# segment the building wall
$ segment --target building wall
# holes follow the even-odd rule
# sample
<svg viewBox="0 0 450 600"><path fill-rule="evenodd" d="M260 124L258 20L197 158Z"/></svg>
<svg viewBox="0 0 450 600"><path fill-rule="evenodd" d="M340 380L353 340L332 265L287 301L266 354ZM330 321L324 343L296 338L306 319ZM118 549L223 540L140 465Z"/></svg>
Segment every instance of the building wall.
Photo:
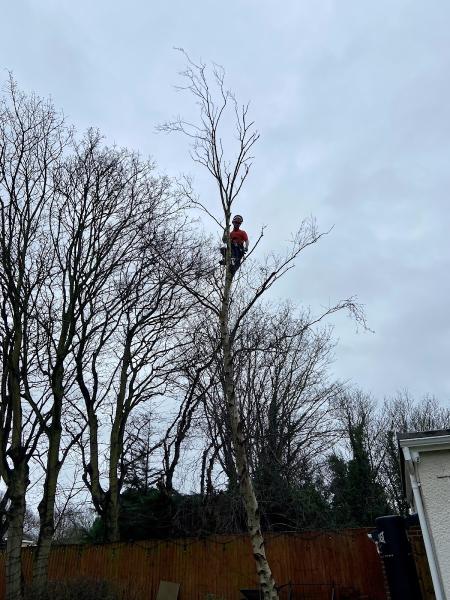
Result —
<svg viewBox="0 0 450 600"><path fill-rule="evenodd" d="M418 471L421 487L424 506L436 554L442 581L447 599L450 600L450 450L443 451L429 451L420 453L420 461L418 467Z"/></svg>

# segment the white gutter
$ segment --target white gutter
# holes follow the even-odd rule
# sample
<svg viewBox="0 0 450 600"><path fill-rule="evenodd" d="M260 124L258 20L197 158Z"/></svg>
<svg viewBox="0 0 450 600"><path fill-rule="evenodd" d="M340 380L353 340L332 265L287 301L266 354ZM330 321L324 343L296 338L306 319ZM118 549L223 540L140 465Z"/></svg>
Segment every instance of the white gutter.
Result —
<svg viewBox="0 0 450 600"><path fill-rule="evenodd" d="M450 435L447 434L443 435L435 435L427 437L408 438L400 439L399 442L401 447L405 447L419 449L421 452L427 449L434 450L438 447L443 446L447 448L450 443Z"/></svg>
<svg viewBox="0 0 450 600"><path fill-rule="evenodd" d="M418 514L428 561L435 594L437 600L446 600L439 573L438 567L432 542L424 509L420 485L416 477L413 457L408 447L403 447L403 451L405 460L408 464L409 475L413 494L415 507Z"/></svg>

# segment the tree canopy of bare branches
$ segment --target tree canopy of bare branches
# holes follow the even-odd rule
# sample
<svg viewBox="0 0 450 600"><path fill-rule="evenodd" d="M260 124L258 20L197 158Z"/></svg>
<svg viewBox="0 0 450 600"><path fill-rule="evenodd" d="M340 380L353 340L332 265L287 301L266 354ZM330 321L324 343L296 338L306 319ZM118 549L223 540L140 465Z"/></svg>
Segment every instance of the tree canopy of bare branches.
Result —
<svg viewBox="0 0 450 600"><path fill-rule="evenodd" d="M250 314L265 293L294 266L295 261L305 249L319 241L323 234L319 233L313 219L305 220L293 236L290 248L283 254L274 254L261 264L246 268L251 262L250 253L237 273L232 269L230 228L232 214L251 169L254 147L260 136L249 116L249 104L239 104L234 94L226 88L224 70L215 64L210 72L204 63L196 64L182 51L188 65L182 75L184 85L179 87L194 98L198 108L198 119L194 122L178 118L161 126L160 131L182 133L190 142L192 160L210 173L218 195L219 214L203 202L191 191L189 183L182 188L193 206L202 209L222 230L223 238L226 242L225 267L218 276L213 271L208 284L190 291L215 318L217 326L216 337L221 356L221 374L226 416L230 432L232 457L237 481L245 509L249 533L261 588L266 600L277 598L276 588L265 552L263 535L261 529L260 510L252 481L247 438L240 411L242 389L238 386L236 351L236 339ZM365 324L361 308L352 297L328 309L327 314L345 308L358 320ZM243 288L249 292L244 297ZM258 246L258 239L252 249Z"/></svg>

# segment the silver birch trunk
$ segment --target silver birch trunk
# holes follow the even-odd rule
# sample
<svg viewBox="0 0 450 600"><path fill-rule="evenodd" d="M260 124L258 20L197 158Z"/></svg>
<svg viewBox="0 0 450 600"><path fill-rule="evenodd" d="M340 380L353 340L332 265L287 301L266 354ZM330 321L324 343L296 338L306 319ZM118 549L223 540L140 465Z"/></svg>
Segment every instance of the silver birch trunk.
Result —
<svg viewBox="0 0 450 600"><path fill-rule="evenodd" d="M246 443L235 390L232 346L229 331L229 310L232 279L230 264L230 242L228 238L228 247L226 257L226 270L223 297L220 314L220 324L221 346L223 354L224 389L226 405L231 426L232 436L240 493L245 507L247 524L259 581L264 600L278 600L278 594L269 564L266 556L264 539L261 529L260 512L248 466ZM227 231L230 228L227 217Z"/></svg>

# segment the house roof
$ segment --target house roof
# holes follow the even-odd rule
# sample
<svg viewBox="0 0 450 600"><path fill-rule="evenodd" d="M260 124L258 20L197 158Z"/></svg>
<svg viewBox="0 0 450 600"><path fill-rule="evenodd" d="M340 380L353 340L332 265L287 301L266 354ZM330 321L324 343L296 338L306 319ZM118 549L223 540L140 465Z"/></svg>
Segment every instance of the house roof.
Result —
<svg viewBox="0 0 450 600"><path fill-rule="evenodd" d="M447 436L450 438L450 429L444 429L442 430L434 430L414 432L397 433L397 438L400 442L400 440L418 440L427 438L443 438ZM403 446L408 444L402 444Z"/></svg>

